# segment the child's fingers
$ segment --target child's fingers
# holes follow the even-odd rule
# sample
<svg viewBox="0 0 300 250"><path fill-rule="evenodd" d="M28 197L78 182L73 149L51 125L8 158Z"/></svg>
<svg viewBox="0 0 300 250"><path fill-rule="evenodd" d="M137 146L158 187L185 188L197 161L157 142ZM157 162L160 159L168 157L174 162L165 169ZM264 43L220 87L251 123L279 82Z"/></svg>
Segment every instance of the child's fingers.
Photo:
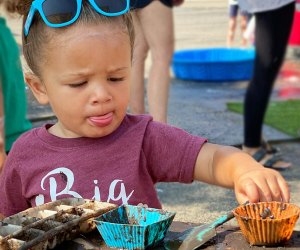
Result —
<svg viewBox="0 0 300 250"><path fill-rule="evenodd" d="M290 202L290 193L289 188L287 183L281 175L277 178L277 180L281 190L281 197L283 202Z"/></svg>
<svg viewBox="0 0 300 250"><path fill-rule="evenodd" d="M243 204L247 202L248 200L251 204L251 200L250 202L249 199L247 195L243 193L236 193L236 200L237 200L239 204Z"/></svg>
<svg viewBox="0 0 300 250"><path fill-rule="evenodd" d="M257 183L259 191L259 201L264 202L272 201L274 199L272 190L271 189L267 180L265 179L263 179Z"/></svg>
<svg viewBox="0 0 300 250"><path fill-rule="evenodd" d="M254 181L252 179L248 179L241 187L241 188L236 194L238 202L241 204L246 203L244 202L248 201L251 203L259 202L260 197L260 193L258 188Z"/></svg>
<svg viewBox="0 0 300 250"><path fill-rule="evenodd" d="M242 186L241 190L237 196L239 203L243 203L247 200L252 203L257 202L281 201L288 202L290 197L289 196L289 190L287 185L284 179L280 176L271 176L267 179L263 178L255 181L251 179L247 180Z"/></svg>
<svg viewBox="0 0 300 250"><path fill-rule="evenodd" d="M284 185L278 176L270 176L267 180L269 186L269 190L270 190L272 198L271 200L274 201L285 201L286 199L286 194L288 197L288 188L286 189L285 187L283 190L281 186ZM284 180L283 182L285 183ZM280 182L281 184L278 183Z"/></svg>

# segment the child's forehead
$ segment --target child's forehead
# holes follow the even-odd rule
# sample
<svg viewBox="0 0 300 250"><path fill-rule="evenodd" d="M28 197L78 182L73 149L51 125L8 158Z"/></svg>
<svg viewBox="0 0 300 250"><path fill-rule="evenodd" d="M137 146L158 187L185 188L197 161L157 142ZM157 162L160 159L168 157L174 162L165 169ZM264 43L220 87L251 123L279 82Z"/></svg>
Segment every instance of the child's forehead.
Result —
<svg viewBox="0 0 300 250"><path fill-rule="evenodd" d="M55 41L61 44L63 43L67 43L73 41L79 41L84 42L87 38L92 39L90 38L101 39L106 39L114 37L114 39L124 39L125 37L124 35L128 36L121 27L117 25L113 25L110 23L102 23L98 24L85 24L73 25L68 28L53 35L51 41L55 42Z"/></svg>
<svg viewBox="0 0 300 250"><path fill-rule="evenodd" d="M71 57L74 58L76 55L77 59L85 56L89 50L93 50L95 54L96 53L107 53L122 47L124 51L122 52L126 53L128 47L128 51L132 50L131 49L130 39L127 33L118 28L112 28L107 26L103 27L97 25L91 26L86 26L80 25L71 29L67 29L64 31L60 31L59 34L53 34L53 39L50 39L48 46L45 47L45 55L44 59L51 63L54 60Z"/></svg>

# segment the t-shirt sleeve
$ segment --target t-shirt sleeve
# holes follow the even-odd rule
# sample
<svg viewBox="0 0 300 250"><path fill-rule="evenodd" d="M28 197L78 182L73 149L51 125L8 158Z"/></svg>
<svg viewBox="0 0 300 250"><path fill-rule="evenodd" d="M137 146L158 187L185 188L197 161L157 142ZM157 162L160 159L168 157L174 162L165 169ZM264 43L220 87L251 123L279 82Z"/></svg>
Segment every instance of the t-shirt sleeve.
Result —
<svg viewBox="0 0 300 250"><path fill-rule="evenodd" d="M0 211L3 215L8 216L15 214L26 209L30 207L25 198L22 194L23 187L22 186L22 181L19 173L17 170L17 164L12 158L10 154L7 159L2 173L0 176Z"/></svg>
<svg viewBox="0 0 300 250"><path fill-rule="evenodd" d="M154 182L176 182L189 183L193 181L194 169L197 157L203 144L207 141L207 139L192 135L181 129L168 125L163 124L156 122L149 122L145 134L143 144L143 149L147 162L148 170L152 177Z"/></svg>

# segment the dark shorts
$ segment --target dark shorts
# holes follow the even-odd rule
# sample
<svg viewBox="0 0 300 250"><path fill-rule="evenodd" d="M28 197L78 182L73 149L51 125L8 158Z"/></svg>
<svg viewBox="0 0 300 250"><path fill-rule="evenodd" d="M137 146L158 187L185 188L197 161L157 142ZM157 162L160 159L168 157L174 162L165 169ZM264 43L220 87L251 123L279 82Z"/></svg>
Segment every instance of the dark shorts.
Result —
<svg viewBox="0 0 300 250"><path fill-rule="evenodd" d="M150 4L153 1L157 1L155 0L130 0L130 8L132 9L136 9L143 8ZM159 0L161 3L168 7L172 7L173 3L172 5L172 0Z"/></svg>
<svg viewBox="0 0 300 250"><path fill-rule="evenodd" d="M239 6L237 5L229 5L229 16L232 17L237 17L239 11L240 13L240 15L244 16L249 17L250 15L247 11L239 9Z"/></svg>

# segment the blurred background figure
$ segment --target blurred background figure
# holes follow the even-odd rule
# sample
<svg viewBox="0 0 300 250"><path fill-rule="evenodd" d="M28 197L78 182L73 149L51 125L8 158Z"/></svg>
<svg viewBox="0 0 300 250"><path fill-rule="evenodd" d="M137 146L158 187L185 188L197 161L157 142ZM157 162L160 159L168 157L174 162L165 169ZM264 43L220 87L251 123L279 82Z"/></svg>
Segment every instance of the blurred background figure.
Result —
<svg viewBox="0 0 300 250"><path fill-rule="evenodd" d="M0 97L0 173L7 154L10 150L14 141L24 132L32 128L31 124L27 118L27 102L22 68L20 58L19 48L10 30L7 26L4 18L0 16L0 82L1 86Z"/></svg>
<svg viewBox="0 0 300 250"><path fill-rule="evenodd" d="M256 55L254 63L254 67L253 76L248 86L245 97L244 104L244 141L243 150L253 156L256 160L261 162L266 167L273 168L277 170L282 170L290 167L290 163L282 161L279 151L264 140L262 134L263 123L266 111L274 83L283 62L293 21L293 17L295 9L295 0L263 0L238 0L241 8L246 9L255 16L255 43Z"/></svg>
<svg viewBox="0 0 300 250"><path fill-rule="evenodd" d="M250 15L249 13L250 17L250 21L249 19L248 22L247 27L243 34L243 38L247 40L247 44L250 46L254 46L255 34L255 17Z"/></svg>
<svg viewBox="0 0 300 250"><path fill-rule="evenodd" d="M151 63L147 86L147 94L148 110L155 120L160 122L167 123L167 117L170 77L170 64L172 59L174 48L174 36L173 17L172 6L181 4L183 1L161 0L156 1L148 0L132 0L131 5L133 12L133 17L136 35L133 56L132 78L130 102L130 112L134 114L142 114L146 112L145 107L145 90L144 86L145 68L145 61L149 51L151 55Z"/></svg>
<svg viewBox="0 0 300 250"><path fill-rule="evenodd" d="M247 39L244 38L243 34L247 28L247 24L250 18L250 14L245 10L240 8L238 2L238 0L229 0L229 4L228 8L229 14L229 19L227 37L227 47L229 48L233 46L234 39L236 32L236 28L238 24L238 21L240 21L239 26L240 26L241 34L241 47L246 47L247 45Z"/></svg>

